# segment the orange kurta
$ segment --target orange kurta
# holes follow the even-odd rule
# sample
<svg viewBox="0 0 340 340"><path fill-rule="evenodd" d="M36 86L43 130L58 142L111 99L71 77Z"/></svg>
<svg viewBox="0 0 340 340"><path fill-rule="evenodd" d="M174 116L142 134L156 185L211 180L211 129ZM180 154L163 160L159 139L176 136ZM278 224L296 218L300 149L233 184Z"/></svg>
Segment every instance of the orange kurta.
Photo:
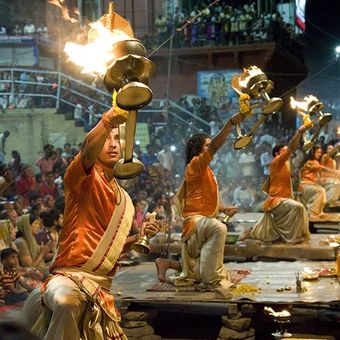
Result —
<svg viewBox="0 0 340 340"><path fill-rule="evenodd" d="M218 189L216 180L212 170L210 169L209 164L213 158L208 149L198 156L195 156L187 166L185 174L186 189L185 194L185 202L183 212L183 216L184 218L196 215L201 215L209 217L215 216L218 206ZM195 223L190 219L184 222L182 236L186 236L191 233L194 227Z"/></svg>
<svg viewBox="0 0 340 340"><path fill-rule="evenodd" d="M287 161L289 157L287 151L286 151L280 155L277 155L272 161L269 167L269 173L270 171L269 180L269 195L268 199L264 203L264 211L268 211L276 207L280 203L282 199L292 198L292 186L290 172L289 167Z"/></svg>
<svg viewBox="0 0 340 340"><path fill-rule="evenodd" d="M331 157L327 154L323 154L320 161L321 165L331 169L336 170L336 161ZM321 173L321 177L334 178L334 174L328 171L322 171Z"/></svg>
<svg viewBox="0 0 340 340"><path fill-rule="evenodd" d="M301 182L307 182L311 183L318 184L319 175L321 171L324 167L316 160L308 160L304 165L301 171Z"/></svg>
<svg viewBox="0 0 340 340"><path fill-rule="evenodd" d="M65 210L64 221L59 246L58 254L51 268L51 273L55 269L65 267L80 267L89 259L94 252L108 225L115 208L116 197L111 185L106 179L101 169L96 166L92 167L89 174L85 173L81 160L80 154L78 154L68 168L64 177L65 191Z"/></svg>

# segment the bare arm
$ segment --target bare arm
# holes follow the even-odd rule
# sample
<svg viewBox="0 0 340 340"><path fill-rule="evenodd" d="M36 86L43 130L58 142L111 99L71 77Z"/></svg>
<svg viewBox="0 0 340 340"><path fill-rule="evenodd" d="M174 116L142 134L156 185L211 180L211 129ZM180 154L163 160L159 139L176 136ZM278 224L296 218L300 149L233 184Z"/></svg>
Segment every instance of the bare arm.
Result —
<svg viewBox="0 0 340 340"><path fill-rule="evenodd" d="M236 206L226 206L222 204L220 204L219 208L219 212L221 212L231 217L235 215L236 214L238 209L237 208Z"/></svg>
<svg viewBox="0 0 340 340"><path fill-rule="evenodd" d="M212 140L208 147L209 151L210 151L211 155L214 155L219 149L223 144L225 140L230 133L234 125L238 124L244 119L244 115L241 113L237 113L230 118L224 126Z"/></svg>
<svg viewBox="0 0 340 340"><path fill-rule="evenodd" d="M118 125L124 123L127 118L128 112L120 109L116 107L112 107L109 111L103 114L102 119L98 123L87 135L83 144L81 152L81 158L83 166L85 171L87 171L91 168L102 149L106 140L113 128L118 127Z"/></svg>
<svg viewBox="0 0 340 340"><path fill-rule="evenodd" d="M295 134L289 143L288 146L287 155L286 153L287 160L291 155L298 147L300 141L302 137L304 132L307 130L307 126L303 125L302 124L297 130Z"/></svg>

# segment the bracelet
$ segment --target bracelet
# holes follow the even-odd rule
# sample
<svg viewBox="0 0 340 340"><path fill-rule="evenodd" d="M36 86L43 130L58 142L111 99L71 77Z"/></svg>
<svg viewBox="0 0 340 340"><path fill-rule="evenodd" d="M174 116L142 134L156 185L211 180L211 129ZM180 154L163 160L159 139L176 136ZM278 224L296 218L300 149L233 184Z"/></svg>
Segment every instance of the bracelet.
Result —
<svg viewBox="0 0 340 340"><path fill-rule="evenodd" d="M115 128L116 126L117 125L113 125L108 119L107 120L106 113L104 112L101 118L101 120L106 129L111 130Z"/></svg>

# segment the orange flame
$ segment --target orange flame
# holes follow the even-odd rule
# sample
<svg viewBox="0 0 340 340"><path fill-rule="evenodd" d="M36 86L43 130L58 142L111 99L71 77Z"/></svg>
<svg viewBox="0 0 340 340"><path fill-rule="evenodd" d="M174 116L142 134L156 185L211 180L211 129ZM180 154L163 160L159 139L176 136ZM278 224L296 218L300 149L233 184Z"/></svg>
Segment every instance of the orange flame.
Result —
<svg viewBox="0 0 340 340"><path fill-rule="evenodd" d="M250 79L255 76L260 74L264 74L262 70L256 66L251 66L248 68L244 68L244 72L239 77L238 82L241 87L246 88Z"/></svg>
<svg viewBox="0 0 340 340"><path fill-rule="evenodd" d="M91 28L96 31L96 36L94 40L85 45L81 45L71 42L66 42L64 51L68 54L69 60L83 68L82 73L97 75L104 75L108 67L113 61L112 47L115 43L131 38L126 34L119 30L113 30L112 32L105 27L100 21L90 24Z"/></svg>

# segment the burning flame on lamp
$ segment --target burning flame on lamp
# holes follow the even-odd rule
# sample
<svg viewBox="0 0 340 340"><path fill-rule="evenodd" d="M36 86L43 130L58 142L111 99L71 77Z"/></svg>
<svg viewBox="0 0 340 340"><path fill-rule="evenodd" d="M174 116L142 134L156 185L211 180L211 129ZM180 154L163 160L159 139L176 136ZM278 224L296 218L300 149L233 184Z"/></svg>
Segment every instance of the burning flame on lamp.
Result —
<svg viewBox="0 0 340 340"><path fill-rule="evenodd" d="M243 69L244 73L239 77L238 82L241 87L246 88L247 88L249 80L253 77L262 74L264 74L262 70L256 66L252 66L248 68L249 69L245 68Z"/></svg>
<svg viewBox="0 0 340 340"><path fill-rule="evenodd" d="M85 45L81 45L71 42L67 42L64 49L68 56L69 60L82 67L83 67L82 73L104 75L108 67L112 62L112 46L117 42L129 39L130 37L122 31L118 30L111 31L105 27L100 21L90 24L91 28L95 29L98 34L94 40Z"/></svg>
<svg viewBox="0 0 340 340"><path fill-rule="evenodd" d="M312 123L309 112L312 102L313 104L316 100L318 102L317 98L311 95L304 97L304 101L297 101L292 97L290 97L290 104L292 108L292 109L296 109L298 114L301 116L305 125L311 125Z"/></svg>
<svg viewBox="0 0 340 340"><path fill-rule="evenodd" d="M103 76L114 60L114 56L112 52L112 46L118 42L131 39L133 36L133 32L128 22L123 18L114 12L114 6L113 1L110 1L108 13L101 17L98 21L89 24L88 43L84 45L81 45L70 41L65 44L64 50L68 56L70 61L83 68L80 73ZM79 21L78 20L70 17L69 10L66 6L64 0L49 0L49 3L60 8L64 20L74 23ZM79 16L79 11L75 9L74 13Z"/></svg>

